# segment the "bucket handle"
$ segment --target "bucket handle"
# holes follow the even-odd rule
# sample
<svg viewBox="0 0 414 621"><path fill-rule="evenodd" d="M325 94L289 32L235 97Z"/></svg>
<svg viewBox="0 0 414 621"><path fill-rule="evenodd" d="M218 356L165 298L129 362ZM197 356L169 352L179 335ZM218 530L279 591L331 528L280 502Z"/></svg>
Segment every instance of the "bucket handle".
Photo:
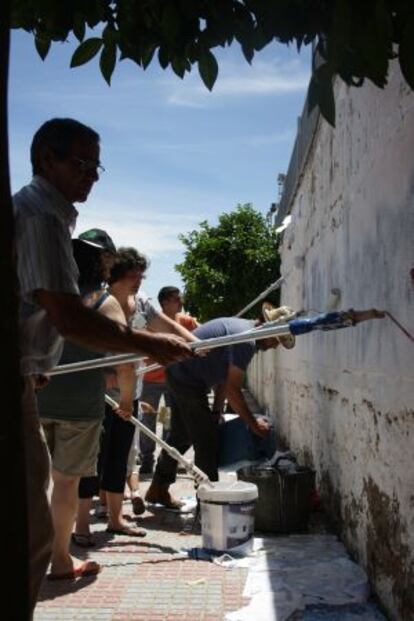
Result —
<svg viewBox="0 0 414 621"><path fill-rule="evenodd" d="M293 462L291 463L297 464L297 460L295 456L291 453L288 453L288 454L280 456L276 459L274 466L276 468L278 468L278 463L283 460L287 460Z"/></svg>

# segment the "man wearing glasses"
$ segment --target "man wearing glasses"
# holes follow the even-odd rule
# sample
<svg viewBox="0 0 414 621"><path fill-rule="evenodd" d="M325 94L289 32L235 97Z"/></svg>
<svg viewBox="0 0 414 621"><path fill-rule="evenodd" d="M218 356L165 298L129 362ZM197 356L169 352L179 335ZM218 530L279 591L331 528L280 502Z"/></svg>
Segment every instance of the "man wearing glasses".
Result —
<svg viewBox="0 0 414 621"><path fill-rule="evenodd" d="M40 429L34 389L39 386L39 379L58 363L62 352L64 337L92 349L120 353L143 353L163 364L184 359L193 354L184 340L174 335L156 334L141 330L135 330L111 320L82 304L77 283L79 274L72 252L71 236L74 230L78 213L73 203L84 203L103 169L100 163L99 135L92 129L73 119L57 118L44 123L35 134L31 145L32 181L14 196L17 263L21 299L20 326L21 371L26 382L22 399L23 429L27 474L27 488L30 597L33 611L41 582L49 563L53 534L46 492L49 479L49 458L44 437Z"/></svg>

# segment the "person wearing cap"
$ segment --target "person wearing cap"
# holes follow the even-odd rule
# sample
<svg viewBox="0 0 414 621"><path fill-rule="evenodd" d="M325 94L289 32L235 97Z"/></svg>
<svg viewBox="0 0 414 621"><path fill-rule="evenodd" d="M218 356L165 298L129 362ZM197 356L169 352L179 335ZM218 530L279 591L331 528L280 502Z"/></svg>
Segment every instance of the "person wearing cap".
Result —
<svg viewBox="0 0 414 621"><path fill-rule="evenodd" d="M250 411L243 394L242 389L245 372L252 358L257 351L275 348L279 345L279 340L275 338L266 339L212 349L205 356L169 365L166 370L167 385L169 390L171 402L171 428L166 442L183 454L193 445L195 456L195 464L208 475L211 481L218 481L218 466L217 462L218 444L218 422L224 398L227 398L234 411L244 420L255 434L263 437L270 431L267 422L262 419L256 419ZM145 498L150 503L160 504L170 508L178 508L181 503L173 498L169 491L169 486L176 480L177 462L163 449L158 459L153 479ZM259 322L233 317L222 317L205 322L192 333L201 340L237 334L253 329ZM215 393L215 400L212 412L208 402L208 393L214 387L221 387Z"/></svg>
<svg viewBox="0 0 414 621"><path fill-rule="evenodd" d="M75 558L70 553L71 538L76 544L86 547L93 546L93 541L89 531L89 519L84 526L85 531L71 535L78 506L78 490L81 477L95 477L96 467L105 407L105 376L102 367L91 370L58 375L52 379L44 389L38 392L37 399L40 419L51 455L53 487L51 502L54 536L49 579L64 579L87 576L100 572L100 566L96 563ZM74 257L79 271L78 285L85 305L107 316L109 305L109 296L105 288L116 254L116 249L110 237L106 233L98 239L88 240L82 235L72 241ZM59 365L99 358L105 354L89 350L66 339Z"/></svg>
<svg viewBox="0 0 414 621"><path fill-rule="evenodd" d="M84 203L103 170L100 160L100 137L93 129L71 118L55 118L46 122L36 132L31 143L32 181L14 195L16 258L21 300L20 315L21 372L24 377L24 389L21 402L23 443L25 455L27 485L28 531L29 608L32 615L42 580L46 572L51 554L53 529L47 495L49 475L49 456L38 418L35 396L36 378L54 368L61 356L64 337L92 349L122 353L142 353L164 364L191 356L192 352L184 340L172 335L161 335L133 329L104 317L82 303L77 282L78 271L73 255L71 240L78 213L73 203Z"/></svg>

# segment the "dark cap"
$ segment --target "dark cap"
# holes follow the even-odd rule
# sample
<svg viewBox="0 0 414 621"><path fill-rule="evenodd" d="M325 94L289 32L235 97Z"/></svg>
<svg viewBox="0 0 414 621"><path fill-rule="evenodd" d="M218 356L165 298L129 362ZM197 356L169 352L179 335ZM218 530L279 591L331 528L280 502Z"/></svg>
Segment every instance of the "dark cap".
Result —
<svg viewBox="0 0 414 621"><path fill-rule="evenodd" d="M116 248L112 240L108 234L104 230L95 228L94 229L90 229L79 235L78 238L88 244L97 248L100 248L107 251L115 253L116 252Z"/></svg>

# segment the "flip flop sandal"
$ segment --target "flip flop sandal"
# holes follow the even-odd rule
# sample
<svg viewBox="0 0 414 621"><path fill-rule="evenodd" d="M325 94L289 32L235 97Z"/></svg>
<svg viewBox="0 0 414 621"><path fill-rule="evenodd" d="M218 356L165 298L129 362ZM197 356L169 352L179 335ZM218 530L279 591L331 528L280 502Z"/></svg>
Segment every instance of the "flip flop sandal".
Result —
<svg viewBox="0 0 414 621"><path fill-rule="evenodd" d="M95 542L92 534L86 534L72 533L71 538L72 542L76 545L80 547L87 548L93 547L95 546Z"/></svg>
<svg viewBox="0 0 414 621"><path fill-rule="evenodd" d="M97 563L93 561L86 561L77 568L67 572L59 573L49 573L46 578L51 581L64 580L74 580L78 578L82 578L97 575L101 570L101 566Z"/></svg>

